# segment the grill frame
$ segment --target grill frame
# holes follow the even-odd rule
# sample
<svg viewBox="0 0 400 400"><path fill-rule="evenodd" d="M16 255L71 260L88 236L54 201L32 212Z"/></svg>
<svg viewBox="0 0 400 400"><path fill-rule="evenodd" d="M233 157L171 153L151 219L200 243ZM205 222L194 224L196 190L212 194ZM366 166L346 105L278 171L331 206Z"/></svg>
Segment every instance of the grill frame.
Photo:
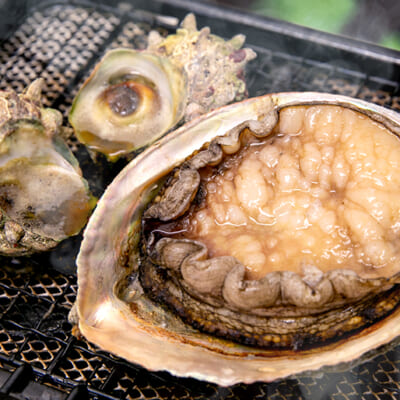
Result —
<svg viewBox="0 0 400 400"><path fill-rule="evenodd" d="M19 91L36 77L42 76L46 79L45 104L60 109L66 117L74 95L103 53L107 50L121 45L142 48L144 43L143 34L137 30L136 23L145 31L156 28L164 32L174 32L177 23L190 11L196 14L199 26L210 26L213 33L226 37L243 32L247 37L246 43L260 55L250 64L247 74L250 96L272 92L302 90L324 91L355 96L400 111L400 53L373 45L300 27L291 24L207 4L173 0L111 2L80 0L73 1L23 0L17 10L10 0L6 0L0 10L0 88L13 88ZM1 259L0 276L0 398L5 399L95 399L232 399L236 398L313 399L332 397L336 399L376 398L393 399L400 397L400 348L395 342L373 354L365 362L331 368L317 373L305 374L268 384L237 385L227 388L191 379L176 378L165 372L153 373L100 350L84 340L79 340L72 336L67 316L76 294L75 260L81 236L64 241L51 253L34 256L29 259ZM119 162L111 166L100 159L95 164L81 145L72 140L71 144L94 194L99 196L123 165Z"/></svg>

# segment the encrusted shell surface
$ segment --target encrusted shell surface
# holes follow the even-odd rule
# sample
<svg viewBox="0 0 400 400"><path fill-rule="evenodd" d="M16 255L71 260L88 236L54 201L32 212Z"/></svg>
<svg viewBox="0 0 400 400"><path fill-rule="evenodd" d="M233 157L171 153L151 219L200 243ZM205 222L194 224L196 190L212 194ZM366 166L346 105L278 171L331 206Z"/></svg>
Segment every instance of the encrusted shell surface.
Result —
<svg viewBox="0 0 400 400"><path fill-rule="evenodd" d="M93 204L87 183L83 178L77 161L61 138L62 124L62 114L55 110L41 107L41 92L44 81L40 79L33 82L24 93L18 95L13 90L0 92L0 253L4 255L23 256L36 252L48 250L67 237L78 234L86 223Z"/></svg>
<svg viewBox="0 0 400 400"><path fill-rule="evenodd" d="M245 41L245 35L239 34L227 41L216 35L211 34L210 28L205 27L198 31L195 16L190 13L182 22L181 26L176 33L163 38L155 31L150 32L147 51L154 53L167 58L175 65L184 71L187 77L187 84L188 98L184 117L187 122L195 117L232 102L242 100L248 95L244 78L245 64L256 57L255 52L248 48L242 48Z"/></svg>
<svg viewBox="0 0 400 400"><path fill-rule="evenodd" d="M269 125L268 121L273 113L288 106L320 104L333 104L359 111L385 126L393 133L400 134L400 118L396 113L366 102L341 96L318 93L281 93L251 99L219 109L192 121L164 138L132 161L117 177L105 192L88 224L78 259L78 278L79 288L76 308L80 331L86 338L102 348L152 370L167 370L175 375L203 379L223 385L230 385L239 382L269 381L304 371L354 360L370 350L387 343L399 335L400 310L393 303L394 299L380 299L376 307L392 309L391 313L380 321L352 335L315 349L298 351L294 349L278 351L253 348L210 336L186 325L172 313L152 302L145 294L137 278L141 224L142 215L147 205L162 184L166 175L207 144L218 138L221 143L248 127L253 131Z"/></svg>

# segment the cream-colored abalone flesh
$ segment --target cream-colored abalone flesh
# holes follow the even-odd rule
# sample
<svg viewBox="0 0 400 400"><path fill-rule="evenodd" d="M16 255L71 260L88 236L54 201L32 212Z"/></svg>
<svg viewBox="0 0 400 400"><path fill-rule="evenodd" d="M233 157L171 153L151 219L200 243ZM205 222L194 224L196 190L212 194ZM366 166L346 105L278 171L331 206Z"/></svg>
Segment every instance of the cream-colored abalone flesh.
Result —
<svg viewBox="0 0 400 400"><path fill-rule="evenodd" d="M320 93L281 93L252 99L219 109L190 122L153 145L130 163L107 189L87 227L78 260L78 289L77 310L80 331L89 340L103 348L151 370L167 370L176 375L198 378L226 385L242 382L269 381L296 373L354 360L367 352L391 341L400 334L397 283L400 269L398 244L400 215L399 194L400 142L396 135L400 133L400 117L394 112L360 100ZM367 323L362 313L364 302L380 316L372 323ZM165 298L171 310L159 305L158 286L170 290ZM156 235L142 230L142 219L155 228ZM172 279L166 283L156 273L160 270ZM306 341L315 336L320 341L314 346ZM205 315L212 318L210 325L200 319ZM329 336L328 330L345 335L336 337ZM202 330L197 330L183 321L192 322ZM304 344L292 340L303 335ZM197 316L191 307L200 307Z"/></svg>
<svg viewBox="0 0 400 400"><path fill-rule="evenodd" d="M251 143L239 159L216 176L208 179L205 187L207 195L205 205L192 216L189 225L190 237L207 243L207 249L215 255L233 255L246 266L248 278L254 279L261 278L268 272L282 270L282 263L295 272L300 273L303 265L312 264L325 271L341 268L350 268L364 278L394 276L400 269L399 239L400 232L400 140L379 124L373 122L367 116L343 107L318 105L306 107L290 107L281 111L274 137Z"/></svg>

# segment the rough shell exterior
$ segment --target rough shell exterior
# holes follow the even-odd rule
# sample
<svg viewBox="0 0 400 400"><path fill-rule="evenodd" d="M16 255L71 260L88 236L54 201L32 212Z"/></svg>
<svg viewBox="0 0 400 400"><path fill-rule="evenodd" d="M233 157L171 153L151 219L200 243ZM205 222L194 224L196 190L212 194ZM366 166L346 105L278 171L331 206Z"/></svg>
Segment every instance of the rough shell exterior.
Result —
<svg viewBox="0 0 400 400"><path fill-rule="evenodd" d="M77 161L61 139L63 132L61 113L56 110L48 108L43 108L41 98L42 88L45 82L40 78L31 84L23 93L18 94L11 90L0 92L0 149L1 163L0 167L1 187L0 224L0 254L14 256L25 256L35 252L39 252L49 250L58 244L60 240L64 239L70 234L58 233L52 235L42 234L47 229L30 229L33 224L37 227L35 210L29 204L27 209L19 209L15 212L9 212L7 208L13 208L14 200L12 196L17 195L21 203L30 204L29 190L25 193L25 197L21 195L25 185L18 180L18 172L27 177L35 177L30 180L40 185L42 193L46 191L46 184L53 180L53 187L61 182L65 182L80 193L73 192L73 196L78 195L77 205L82 208L83 218L80 222L79 231L87 219L92 206L87 184L82 177ZM58 200L54 200L49 210L43 209L47 205L39 204L40 213L57 214L52 207ZM33 142L15 138L21 130L31 133L24 139L31 138ZM37 199L44 198L37 187L33 189L37 194ZM41 181L34 180L39 177L43 178L46 182ZM72 211L73 215L78 215L79 212ZM56 226L58 222L53 220L52 224ZM57 192L49 195L57 197ZM40 170L32 172L37 166ZM8 191L14 193L10 198ZM60 191L67 192L67 188ZM75 231L70 235L79 233ZM78 202L83 199L83 204Z"/></svg>
<svg viewBox="0 0 400 400"><path fill-rule="evenodd" d="M14 124L21 120L38 121L44 125L47 133L51 138L60 128L62 121L62 115L58 111L51 109L43 109L41 96L44 83L43 79L38 79L31 84L23 93L19 94L12 90L0 92L0 118L1 140L7 135Z"/></svg>
<svg viewBox="0 0 400 400"><path fill-rule="evenodd" d="M241 100L247 96L246 85L244 79L244 70L246 63L255 58L256 54L252 49L242 48L245 41L245 36L240 34L227 41L211 33L207 26L198 31L194 14L189 14L183 21L181 27L174 35L170 35L164 39L155 30L150 33L147 51L166 57L174 64L185 71L188 83L188 100L185 115L186 121L229 103Z"/></svg>

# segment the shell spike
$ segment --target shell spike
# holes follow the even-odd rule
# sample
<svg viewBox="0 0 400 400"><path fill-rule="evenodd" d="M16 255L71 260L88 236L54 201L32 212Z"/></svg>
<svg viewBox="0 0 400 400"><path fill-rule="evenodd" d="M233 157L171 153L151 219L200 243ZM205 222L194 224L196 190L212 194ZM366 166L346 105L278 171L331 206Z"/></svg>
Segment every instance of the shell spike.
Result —
<svg viewBox="0 0 400 400"><path fill-rule="evenodd" d="M193 13L189 13L183 20L181 24L181 27L189 31L197 31L197 27L196 18L194 14Z"/></svg>
<svg viewBox="0 0 400 400"><path fill-rule="evenodd" d="M163 39L159 32L152 30L154 31L150 31L148 37L148 48L156 47L161 43Z"/></svg>
<svg viewBox="0 0 400 400"><path fill-rule="evenodd" d="M29 100L36 104L40 106L42 103L42 93L45 83L43 78L39 78L35 80L34 80L25 90L22 95L25 99Z"/></svg>
<svg viewBox="0 0 400 400"><path fill-rule="evenodd" d="M231 44L233 48L238 49L240 49L243 45L245 42L245 35L241 34L238 34L234 36L227 42Z"/></svg>

